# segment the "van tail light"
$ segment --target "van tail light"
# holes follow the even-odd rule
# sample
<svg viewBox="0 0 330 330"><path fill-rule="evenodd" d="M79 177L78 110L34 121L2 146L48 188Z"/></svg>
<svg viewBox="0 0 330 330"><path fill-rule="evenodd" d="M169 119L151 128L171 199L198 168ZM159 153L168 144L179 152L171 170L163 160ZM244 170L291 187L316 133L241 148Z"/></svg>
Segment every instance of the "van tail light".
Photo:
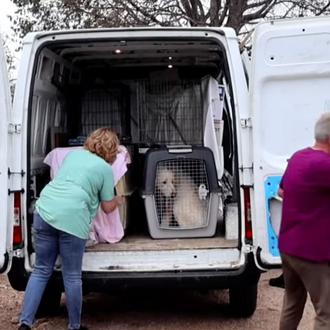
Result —
<svg viewBox="0 0 330 330"><path fill-rule="evenodd" d="M250 189L250 187L246 186L247 187L243 187L244 199L244 208L245 220L244 218L245 226L245 239L248 241L252 241L253 236L252 233L252 227L251 208Z"/></svg>
<svg viewBox="0 0 330 330"><path fill-rule="evenodd" d="M16 246L20 245L23 243L22 230L21 210L21 192L15 192L14 195L14 216L13 235L13 245Z"/></svg>

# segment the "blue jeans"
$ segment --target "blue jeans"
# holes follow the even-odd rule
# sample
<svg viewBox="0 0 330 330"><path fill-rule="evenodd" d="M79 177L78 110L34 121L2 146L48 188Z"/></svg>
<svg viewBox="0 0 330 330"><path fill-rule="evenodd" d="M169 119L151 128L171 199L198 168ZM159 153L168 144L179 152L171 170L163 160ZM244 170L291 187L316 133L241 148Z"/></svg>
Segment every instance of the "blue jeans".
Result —
<svg viewBox="0 0 330 330"><path fill-rule="evenodd" d="M79 329L81 319L82 297L82 285L81 276L82 262L86 241L85 240L64 232L53 227L48 224L37 214L35 214L33 224L33 232L35 243L34 243L36 258L34 269L29 279L25 293L22 308L20 319L20 324L32 325L44 291L48 281L52 274L57 256L61 256L62 273L64 284L69 321L68 329Z"/></svg>

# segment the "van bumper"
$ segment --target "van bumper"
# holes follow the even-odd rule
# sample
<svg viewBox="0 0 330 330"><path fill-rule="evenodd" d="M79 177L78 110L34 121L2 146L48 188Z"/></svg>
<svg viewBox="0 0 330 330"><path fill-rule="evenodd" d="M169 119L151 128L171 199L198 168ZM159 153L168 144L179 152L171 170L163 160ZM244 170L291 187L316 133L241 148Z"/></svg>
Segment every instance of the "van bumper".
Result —
<svg viewBox="0 0 330 330"><path fill-rule="evenodd" d="M182 288L191 289L226 289L234 287L245 287L248 285L253 285L258 283L260 277L261 271L256 267L253 254L251 253L247 255L245 266L235 270L212 270L182 271L149 273L122 273L118 272L114 273L100 273L94 272L83 273L83 286L86 291L113 291L129 289L137 289L141 288L146 289Z"/></svg>
<svg viewBox="0 0 330 330"><path fill-rule="evenodd" d="M249 285L257 284L261 275L261 271L256 267L253 254L249 253L246 258L246 262L241 268L234 270L209 270L162 272L153 273L149 272L143 273L139 272L133 273L122 273L118 272L114 273L98 272L83 272L82 276L84 291L91 292L116 291L130 289L154 289L175 288L198 289L226 289L236 287L245 287ZM26 286L29 275L24 266L24 258L13 258L13 262L11 270L8 276L12 287L17 290L24 291ZM59 283L57 284L63 288L62 276L60 272L54 272L52 280Z"/></svg>

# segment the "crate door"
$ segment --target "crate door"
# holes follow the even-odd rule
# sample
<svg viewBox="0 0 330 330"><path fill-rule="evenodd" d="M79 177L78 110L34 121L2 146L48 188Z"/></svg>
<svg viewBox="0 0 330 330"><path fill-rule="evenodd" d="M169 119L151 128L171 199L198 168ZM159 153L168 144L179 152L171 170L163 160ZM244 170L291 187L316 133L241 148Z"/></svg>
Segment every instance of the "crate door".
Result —
<svg viewBox="0 0 330 330"><path fill-rule="evenodd" d="M180 230L195 229L206 227L209 221L208 213L209 205L209 188L205 162L200 159L170 159L158 163L156 172L155 185L155 201L159 228Z"/></svg>

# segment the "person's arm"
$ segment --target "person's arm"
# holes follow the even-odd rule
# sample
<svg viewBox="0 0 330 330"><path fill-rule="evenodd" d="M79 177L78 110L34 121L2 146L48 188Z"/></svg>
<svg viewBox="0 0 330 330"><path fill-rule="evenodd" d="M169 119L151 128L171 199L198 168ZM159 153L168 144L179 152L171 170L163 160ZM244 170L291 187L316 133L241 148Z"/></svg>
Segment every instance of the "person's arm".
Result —
<svg viewBox="0 0 330 330"><path fill-rule="evenodd" d="M101 203L101 207L104 212L108 214L115 210L116 207L118 207L123 204L124 200L124 197L120 196L115 196L112 200L108 201L102 201Z"/></svg>
<svg viewBox="0 0 330 330"><path fill-rule="evenodd" d="M104 175L103 180L103 184L102 188L100 192L100 205L102 210L107 214L112 212L113 211L124 202L124 198L120 196L115 196L114 193L114 181L112 168L111 166L107 164L104 168L103 166Z"/></svg>

